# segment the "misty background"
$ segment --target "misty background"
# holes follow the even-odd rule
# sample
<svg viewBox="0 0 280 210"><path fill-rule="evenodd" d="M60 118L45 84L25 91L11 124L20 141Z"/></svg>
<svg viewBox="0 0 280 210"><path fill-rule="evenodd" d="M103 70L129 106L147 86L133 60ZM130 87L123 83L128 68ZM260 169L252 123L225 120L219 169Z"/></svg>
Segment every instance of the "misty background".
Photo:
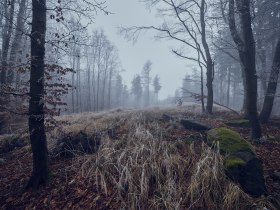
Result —
<svg viewBox="0 0 280 210"><path fill-rule="evenodd" d="M150 106L171 105L181 105L187 102L199 104L202 112L213 113L213 105L222 106L229 110L246 113L253 107L245 104L256 96L257 111L266 110L272 110L273 115L279 114L279 87L272 85L278 82L278 73L273 71L275 63L272 58L277 57L276 48L279 31L279 1L269 1L255 0L252 6L252 27L256 50L254 68L250 75L245 75L245 63L239 59L240 54L229 23L229 4L227 0L202 1L197 5L196 1L124 0L117 1L111 0L97 4L83 0L76 2L71 0L67 1L56 0L47 2L47 20L44 81L44 104L47 114L51 118L60 114L66 114L99 111L121 108L141 108ZM0 4L1 42L1 90L2 96L1 100L3 113L16 114L27 113L29 101L30 64L32 60L30 53L31 14L30 1L26 0L14 1L5 1ZM265 97L269 96L271 83L273 100L269 102L270 106L263 106ZM256 86L248 88L246 84L246 78L253 78ZM237 31L241 29L238 15L234 18Z"/></svg>
<svg viewBox="0 0 280 210"><path fill-rule="evenodd" d="M173 96L177 88L181 85L186 73L187 72L191 73L191 63L185 60L183 60L175 56L171 51L171 46L178 46L178 44L171 40L168 41L154 38L155 32L151 31L143 32L136 42L130 41L124 38L120 33L119 27L141 26L160 25L161 23L161 18L153 8L148 8L144 2L140 2L137 0L122 0L118 1L112 0L108 0L108 9L112 14L107 15L101 14L97 16L91 27L94 28L102 28L112 43L117 47L124 72L122 74L124 80L128 86L131 86L130 82L133 78L135 74L141 72L144 64L149 58L152 62L152 75L160 74L160 77L162 88L159 94L159 99L164 99L169 96Z"/></svg>

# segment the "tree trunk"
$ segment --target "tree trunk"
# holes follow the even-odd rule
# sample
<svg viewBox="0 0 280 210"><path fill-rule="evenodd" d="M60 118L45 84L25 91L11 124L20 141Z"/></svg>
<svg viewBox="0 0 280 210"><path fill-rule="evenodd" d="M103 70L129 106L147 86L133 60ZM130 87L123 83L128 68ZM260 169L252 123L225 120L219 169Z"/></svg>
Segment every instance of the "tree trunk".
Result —
<svg viewBox="0 0 280 210"><path fill-rule="evenodd" d="M147 91L147 104L149 107L150 103L150 82L151 84L150 77L150 73L149 71L148 78Z"/></svg>
<svg viewBox="0 0 280 210"><path fill-rule="evenodd" d="M88 104L87 111L89 111L90 113L91 109L91 71L90 73L91 69L89 61L89 55L87 50L87 56L86 54L87 58L87 75L88 79L87 77L88 93Z"/></svg>
<svg viewBox="0 0 280 210"><path fill-rule="evenodd" d="M266 54L264 49L261 49L259 55L259 56L261 63L261 69L260 78L262 90L262 91L264 95L267 89L267 83L266 79L267 81L266 70L267 69L266 62Z"/></svg>
<svg viewBox="0 0 280 210"><path fill-rule="evenodd" d="M232 101L232 105L233 109L236 109L236 87L237 85L235 81L233 83L233 92Z"/></svg>
<svg viewBox="0 0 280 210"><path fill-rule="evenodd" d="M109 77L108 92L108 103L107 108L110 109L111 109L111 93L112 83L112 79L113 67L111 67L109 73Z"/></svg>
<svg viewBox="0 0 280 210"><path fill-rule="evenodd" d="M227 105L229 108L230 104L230 88L231 84L230 86L231 82L231 67L229 67L228 70L227 87Z"/></svg>
<svg viewBox="0 0 280 210"><path fill-rule="evenodd" d="M77 67L77 93L76 91L77 95L77 111L79 112L83 112L82 100L81 87L81 64L80 66L81 60L81 56L80 49L78 50Z"/></svg>
<svg viewBox="0 0 280 210"><path fill-rule="evenodd" d="M79 81L80 81L79 77L80 73L79 64L79 59L78 54L79 53L75 52L75 56L77 56L76 65L77 69L75 70L77 71L76 78L76 113L79 113L80 106L79 105Z"/></svg>
<svg viewBox="0 0 280 210"><path fill-rule="evenodd" d="M257 79L255 59L256 52L255 45L251 23L250 6L250 1L246 0L238 0L238 9L240 13L241 28L242 34L244 41L244 51L239 51L239 53L244 69L246 81L247 109L252 129L252 139L258 139L262 137L260 122L259 122L257 110Z"/></svg>
<svg viewBox="0 0 280 210"><path fill-rule="evenodd" d="M102 45L101 40L98 47L98 53L97 68L97 79L96 94L96 111L99 111L99 102L100 104L99 100L100 96L99 97L100 86L100 82L101 66L102 66L101 62L102 58L101 57Z"/></svg>
<svg viewBox="0 0 280 210"><path fill-rule="evenodd" d="M105 62L106 64L105 63L104 75L102 89L102 110L104 110L106 108L105 105L106 93L105 95L106 89L107 74L108 66L108 62L107 58Z"/></svg>
<svg viewBox="0 0 280 210"><path fill-rule="evenodd" d="M247 100L248 96L247 98L246 83L246 78L243 66L241 63L241 71L242 75L243 89L244 93L243 100L242 110L244 113L244 117L245 119L249 119L249 116L247 108Z"/></svg>
<svg viewBox="0 0 280 210"><path fill-rule="evenodd" d="M98 65L97 80L97 86L96 90L97 88L96 92L97 90L96 95L96 111L99 111L99 96L100 98L99 93L100 86L99 88L100 84L100 73L101 69L100 71L101 65Z"/></svg>
<svg viewBox="0 0 280 210"><path fill-rule="evenodd" d="M7 5L7 1L3 2L6 4L5 12L4 16L9 18L6 18L5 25L3 30L2 45L2 61L1 78L0 80L2 85L6 84L7 80L7 71L6 73L8 66L8 54L10 45L10 41L12 33L13 26L14 12L15 4L15 0L11 0L10 5L10 10L8 14Z"/></svg>
<svg viewBox="0 0 280 210"><path fill-rule="evenodd" d="M257 49L257 54L259 58L261 66L260 73L260 77L259 75L261 85L260 98L261 98L264 96L267 89L267 60L265 43L265 39L266 39L265 35L262 30L265 26L265 18L262 18L260 17L256 19L257 28L256 29ZM264 5L265 4L261 1L257 1L256 4L256 6L258 10L256 15L258 16L262 15L261 9Z"/></svg>
<svg viewBox="0 0 280 210"><path fill-rule="evenodd" d="M92 105L93 103L93 109L91 110L96 111L96 86L95 71L95 63L93 63L92 79L92 91L93 95L92 100L93 100Z"/></svg>
<svg viewBox="0 0 280 210"><path fill-rule="evenodd" d="M210 51L206 38L206 33L205 14L205 0L202 0L201 3L200 12L201 30L201 34L203 47L206 55L207 63L207 73L206 71L207 79L207 85L206 83L207 89L207 98L206 111L208 114L212 114L213 110L213 83L214 75L213 62L211 56Z"/></svg>
<svg viewBox="0 0 280 210"><path fill-rule="evenodd" d="M261 126L258 118L257 107L257 80L255 58L255 43L252 30L251 23L250 5L250 1L246 0L236 0L238 13L239 13L241 30L241 36L240 38L236 28L235 21L234 0L229 0L229 24L232 37L238 48L239 57L243 70L244 68L245 80L246 83L245 86L246 95L247 99L246 108L247 109L252 131L251 136L252 139L258 139L262 137Z"/></svg>
<svg viewBox="0 0 280 210"><path fill-rule="evenodd" d="M200 84L201 82L200 87L201 95L201 99L202 113L206 112L205 111L204 95L204 81L203 72L203 68L201 64L199 63L200 68L201 72L199 73L201 73L200 77L201 81Z"/></svg>
<svg viewBox="0 0 280 210"><path fill-rule="evenodd" d="M2 36L3 28L3 23L2 22L4 17L4 13L7 2L7 0L4 0L2 4L0 4L0 24L1 34ZM0 56L1 54L1 49L0 51Z"/></svg>
<svg viewBox="0 0 280 210"><path fill-rule="evenodd" d="M72 113L75 113L75 98L74 94L75 88L75 72L73 72L72 75L72 92L71 96L72 106ZM73 55L73 60L72 69L75 70L75 64L76 60L75 59L75 55Z"/></svg>
<svg viewBox="0 0 280 210"><path fill-rule="evenodd" d="M222 105L223 103L223 97L224 99L223 94L224 96L223 91L224 93L223 89L224 91L223 86L223 79L221 70L220 69L219 80L219 101Z"/></svg>
<svg viewBox="0 0 280 210"><path fill-rule="evenodd" d="M44 67L45 45L46 23L46 0L32 0L32 9L33 13L32 18L31 46L31 61L30 84L29 118L29 130L31 145L33 156L33 169L31 177L28 183L27 188L38 188L42 184L46 184L49 178L48 153L47 145L44 122Z"/></svg>
<svg viewBox="0 0 280 210"><path fill-rule="evenodd" d="M268 87L267 88L265 97L262 110L260 116L260 121L263 123L267 123L271 114L276 91L277 89L277 85L280 67L280 39L279 37L275 52L274 56L273 63L269 79Z"/></svg>
<svg viewBox="0 0 280 210"><path fill-rule="evenodd" d="M24 15L26 8L26 0L21 0L19 7L19 11L17 17L17 21L16 25L15 34L13 42L11 46L10 56L9 63L10 70L8 71L7 78L7 82L11 84L14 79L14 75L15 66L18 55L19 50L21 47L22 36L24 28L24 19L25 19Z"/></svg>

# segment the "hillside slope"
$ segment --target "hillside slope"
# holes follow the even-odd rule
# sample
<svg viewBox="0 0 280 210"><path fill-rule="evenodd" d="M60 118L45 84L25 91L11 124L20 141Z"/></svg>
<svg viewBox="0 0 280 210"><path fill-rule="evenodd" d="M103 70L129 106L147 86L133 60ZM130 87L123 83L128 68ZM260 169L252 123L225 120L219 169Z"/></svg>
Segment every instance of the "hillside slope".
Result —
<svg viewBox="0 0 280 210"><path fill-rule="evenodd" d="M0 209L7 209L149 209L266 209L279 209L279 202L280 189L277 171L280 167L279 155L280 151L280 133L279 129L280 121L275 120L269 125L263 128L269 140L261 144L254 145L257 155L263 160L265 177L268 190L268 196L259 198L253 198L244 193L239 187L225 176L223 165L223 157L214 149L207 146L205 131L197 131L190 129L186 129L179 123L181 119L192 119L215 128L220 127L227 127L240 133L247 140L249 136L249 129L246 127L227 126L226 121L240 119L240 117L224 110L216 110L214 117L200 114L197 107L193 106L154 108L142 110L117 110L99 113L86 113L62 116L58 120L60 126L48 133L48 142L50 153L50 161L52 172L52 180L46 187L42 187L38 191L26 192L22 190L31 172L32 160L30 146L23 144L16 149L0 154ZM8 138L1 136L0 142Z"/></svg>

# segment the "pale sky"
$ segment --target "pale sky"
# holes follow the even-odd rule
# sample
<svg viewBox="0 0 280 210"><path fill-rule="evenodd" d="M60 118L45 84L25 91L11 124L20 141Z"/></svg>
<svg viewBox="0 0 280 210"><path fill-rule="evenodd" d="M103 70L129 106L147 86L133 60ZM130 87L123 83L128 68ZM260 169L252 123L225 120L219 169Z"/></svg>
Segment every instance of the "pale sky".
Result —
<svg viewBox="0 0 280 210"><path fill-rule="evenodd" d="M188 61L176 57L171 51L171 47L177 46L175 43L165 39L159 40L154 39L155 32L151 31L144 33L135 44L126 40L124 37L119 34L118 27L141 26L159 25L161 22L161 18L157 16L154 11L150 12L146 7L145 4L136 0L107 0L108 10L115 14L107 15L99 14L96 19L95 28L103 28L105 33L111 42L117 47L122 65L125 70L122 74L123 78L128 86L130 87L134 74L140 73L145 62L149 59L153 62L151 74L153 78L157 74L159 74L162 88L158 96L162 99L169 95L173 95L176 89L181 86L182 81L187 71L191 72L190 66L188 65Z"/></svg>

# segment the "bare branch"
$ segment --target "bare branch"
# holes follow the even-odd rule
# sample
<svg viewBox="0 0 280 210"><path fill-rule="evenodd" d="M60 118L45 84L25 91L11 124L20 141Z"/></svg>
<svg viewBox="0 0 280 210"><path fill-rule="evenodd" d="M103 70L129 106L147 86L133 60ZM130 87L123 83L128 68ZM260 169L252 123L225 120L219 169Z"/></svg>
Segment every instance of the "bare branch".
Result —
<svg viewBox="0 0 280 210"><path fill-rule="evenodd" d="M197 62L205 67L207 67L205 63L202 62L198 59L186 56L181 53L177 52L179 51L173 50L172 51L173 53L178 56L182 58Z"/></svg>
<svg viewBox="0 0 280 210"><path fill-rule="evenodd" d="M234 41L236 44L238 48L238 49L243 50L244 43L243 42L241 38L238 33L235 21L235 9L234 9L235 7L234 0L229 0L229 12L228 16L229 26L231 33L232 36Z"/></svg>

